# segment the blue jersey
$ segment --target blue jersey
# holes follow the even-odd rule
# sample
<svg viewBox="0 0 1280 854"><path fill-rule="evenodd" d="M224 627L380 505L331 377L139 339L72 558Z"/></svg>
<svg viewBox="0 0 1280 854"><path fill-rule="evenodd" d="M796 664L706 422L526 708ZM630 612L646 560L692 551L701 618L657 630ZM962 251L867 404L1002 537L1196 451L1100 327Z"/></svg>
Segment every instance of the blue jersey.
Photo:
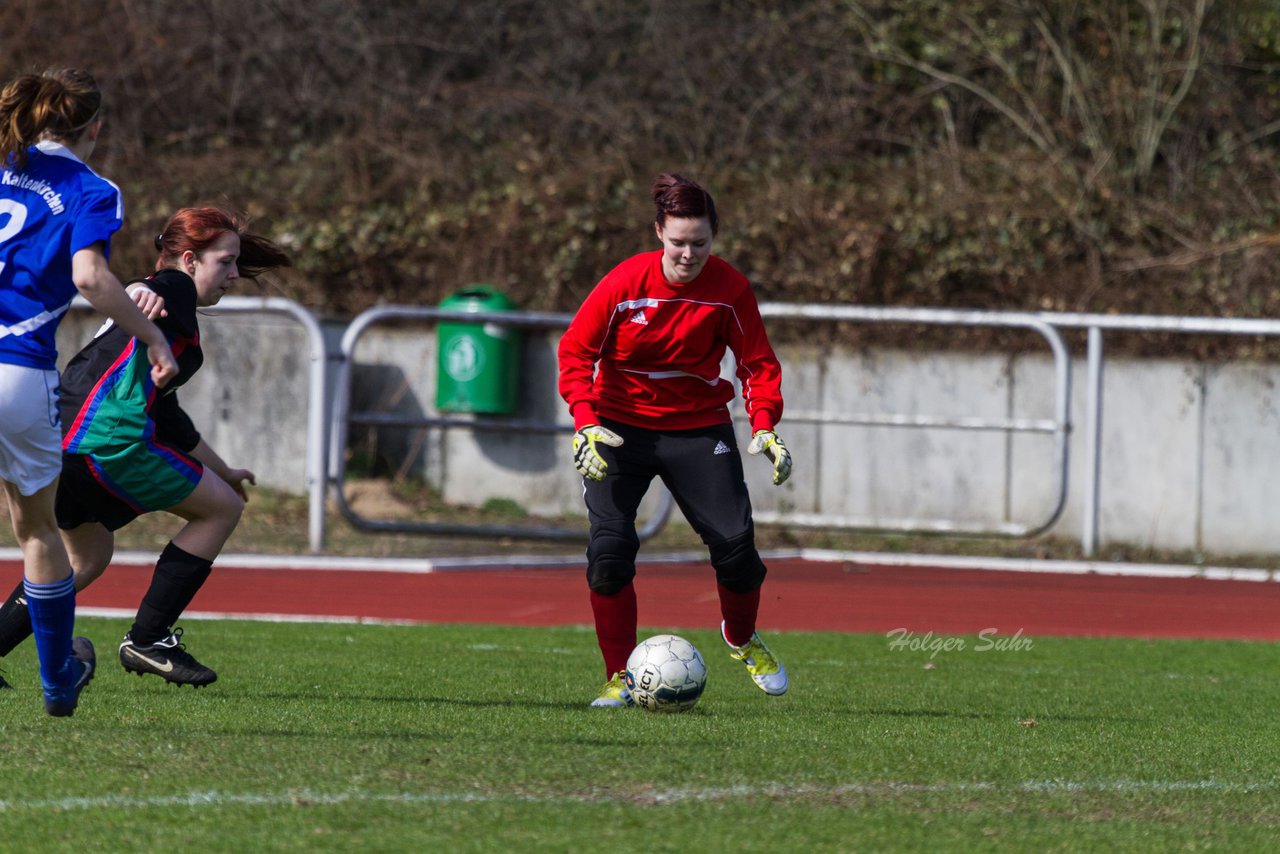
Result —
<svg viewBox="0 0 1280 854"><path fill-rule="evenodd" d="M80 250L102 242L104 255L108 250L110 239L123 223L123 199L118 187L95 173L63 145L43 141L29 150L29 161L21 172L6 165L0 171L0 362L48 370L56 368L55 330L77 292L72 279L72 256Z"/></svg>

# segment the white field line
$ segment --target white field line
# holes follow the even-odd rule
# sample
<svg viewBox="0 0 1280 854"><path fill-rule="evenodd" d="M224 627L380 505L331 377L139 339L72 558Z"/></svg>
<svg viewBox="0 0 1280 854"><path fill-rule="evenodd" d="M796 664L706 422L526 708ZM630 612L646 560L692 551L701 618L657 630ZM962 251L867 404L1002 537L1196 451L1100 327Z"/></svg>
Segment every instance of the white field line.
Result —
<svg viewBox="0 0 1280 854"><path fill-rule="evenodd" d="M585 554L578 552L564 555L528 555L516 554L427 558L358 557L325 555L281 555L229 554L220 556L214 563L217 569L289 569L355 572L385 572L409 574L427 574L451 570L504 570L534 568L585 568ZM701 562L707 559L706 553L689 551L638 556L637 562L645 564ZM159 552L117 551L112 558L112 565L133 566L152 566ZM19 562L23 554L15 548L0 548L0 560ZM801 551L790 550L783 552L763 552L765 558L803 558Z"/></svg>
<svg viewBox="0 0 1280 854"><path fill-rule="evenodd" d="M206 611L192 609L182 613L183 619L198 620L237 620L288 623L325 623L371 625L413 626L422 624L423 621L374 618L370 617L292 614L275 614L271 613ZM136 614L136 609L77 606L76 615L81 616L132 619Z"/></svg>
<svg viewBox="0 0 1280 854"><path fill-rule="evenodd" d="M111 795L31 799L12 798L0 799L0 812L36 812L50 810L137 810L183 806L192 808L240 806L287 806L300 807L371 803L430 804L508 803L665 805L692 802L714 802L751 797L794 798L844 796L893 796L919 794L1021 793L1034 794L1085 793L1114 794L1154 794L1192 792L1231 794L1272 791L1280 787L1280 781L1236 782L1208 779L1180 781L1108 780L1096 781L1036 780L1010 784L997 784L985 782L922 784L898 782L829 784L790 784L676 789L629 794L610 791L542 795L492 792L410 792L388 793L366 791L322 792L304 788L277 792L245 793L201 791L180 794L147 796Z"/></svg>
<svg viewBox="0 0 1280 854"><path fill-rule="evenodd" d="M1250 581L1280 581L1280 570L1197 565L1128 563L1104 561L1030 559L828 550L824 549L793 549L762 552L765 560L798 559L820 562L842 562L872 566L928 567L1040 573L1057 573ZM368 558L324 555L272 555L230 554L221 556L216 563L219 568L292 569L386 572L421 574L453 570L466 570L582 567L586 558L579 552L565 555L503 555L427 558ZM637 562L644 564L703 562L707 556L702 550L648 555L641 554ZM113 564L152 566L156 552L121 551L114 555ZM0 548L0 560L21 561L21 552L13 548Z"/></svg>

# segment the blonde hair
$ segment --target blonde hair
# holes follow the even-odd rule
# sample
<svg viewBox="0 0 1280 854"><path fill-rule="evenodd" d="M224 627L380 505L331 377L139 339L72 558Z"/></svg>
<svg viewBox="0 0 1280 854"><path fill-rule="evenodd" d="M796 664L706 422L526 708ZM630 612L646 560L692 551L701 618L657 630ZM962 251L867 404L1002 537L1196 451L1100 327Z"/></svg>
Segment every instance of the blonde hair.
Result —
<svg viewBox="0 0 1280 854"><path fill-rule="evenodd" d="M102 94L94 78L87 72L76 69L52 69L39 74L23 75L9 82L0 92L0 163L20 170L26 166L28 147L44 137L66 142L77 142L85 131L98 117L102 103Z"/></svg>

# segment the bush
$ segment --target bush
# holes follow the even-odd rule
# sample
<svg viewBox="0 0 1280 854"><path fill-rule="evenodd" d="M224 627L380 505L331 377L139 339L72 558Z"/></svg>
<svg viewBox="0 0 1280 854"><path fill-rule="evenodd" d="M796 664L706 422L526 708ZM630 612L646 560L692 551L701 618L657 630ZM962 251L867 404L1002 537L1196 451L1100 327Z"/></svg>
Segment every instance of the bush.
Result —
<svg viewBox="0 0 1280 854"><path fill-rule="evenodd" d="M1037 0L909 0L635 4L612 0L480 0L465 4L291 0L202 4L115 0L87 9L77 0L0 7L5 76L53 62L90 67L107 90L109 130L94 166L123 185L131 217L113 256L121 273L151 268L149 237L173 207L219 201L245 209L295 254L297 269L266 286L326 314L348 316L378 302L433 304L466 282L496 283L527 309L571 311L605 271L629 254L654 247L646 188L654 173L671 168L704 182L717 196L724 224L717 250L754 279L763 299L1039 310L1120 311L1205 315L1268 315L1277 311L1280 169L1280 12L1264 0L1123 4Z"/></svg>

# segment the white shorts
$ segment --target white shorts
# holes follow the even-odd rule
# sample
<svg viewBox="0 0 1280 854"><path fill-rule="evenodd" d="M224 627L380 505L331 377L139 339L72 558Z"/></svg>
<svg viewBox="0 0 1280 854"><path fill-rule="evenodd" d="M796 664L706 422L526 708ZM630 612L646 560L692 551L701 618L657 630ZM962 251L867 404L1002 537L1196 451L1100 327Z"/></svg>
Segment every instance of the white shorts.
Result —
<svg viewBox="0 0 1280 854"><path fill-rule="evenodd" d="M54 482L61 471L61 433L58 408L59 374L55 371L0 363L0 478L16 486L22 495L29 496Z"/></svg>

